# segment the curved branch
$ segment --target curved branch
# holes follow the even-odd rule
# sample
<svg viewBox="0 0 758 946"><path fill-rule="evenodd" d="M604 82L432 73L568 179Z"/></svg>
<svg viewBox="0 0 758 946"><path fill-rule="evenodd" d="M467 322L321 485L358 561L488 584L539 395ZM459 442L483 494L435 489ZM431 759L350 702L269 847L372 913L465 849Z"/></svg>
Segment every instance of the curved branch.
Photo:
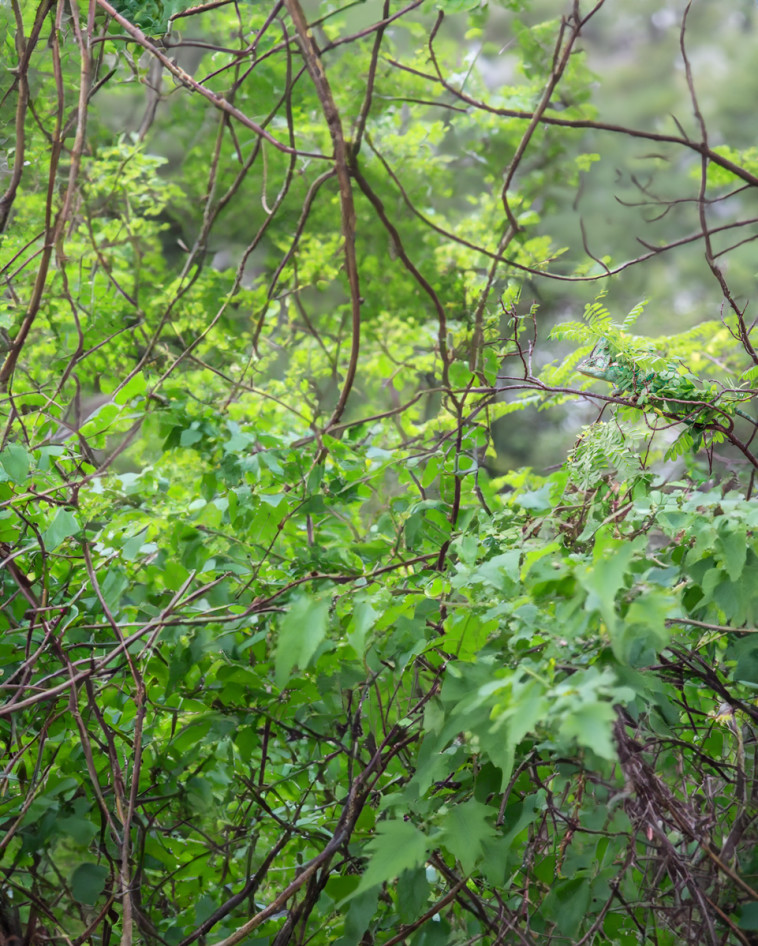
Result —
<svg viewBox="0 0 758 946"><path fill-rule="evenodd" d="M724 156L703 145L684 136L678 136L648 131L618 124L587 119L566 119L543 115L540 120L542 124L568 128L604 131L629 137L682 146L701 155L705 154L711 162L728 171L752 186L758 186L758 177ZM510 109L492 106L457 89L443 78L406 65L390 57L386 57L386 61L391 65L404 71L439 84L458 99L477 109L504 117L531 121L534 111Z"/></svg>
<svg viewBox="0 0 758 946"><path fill-rule="evenodd" d="M337 403L325 429L328 430L340 422L356 376L360 346L361 314L360 310L361 302L358 269L355 251L356 224L355 212L349 168L351 157L344 135L340 116L315 43L298 0L285 0L285 5L294 24L299 44L323 111L334 146L333 162L339 183L345 263L350 291L352 322L352 335L350 359L345 379Z"/></svg>
<svg viewBox="0 0 758 946"><path fill-rule="evenodd" d="M16 74L16 79L6 94L10 93L14 87L18 86L18 95L15 124L15 147L14 162L8 187L0 198L0 233L4 231L23 171L25 155L25 137L24 124L29 101L28 69L32 52L36 45L46 16L52 7L54 0L43 0L38 9L28 41L24 41L21 13L17 3L12 3L17 22L16 37L16 48L18 59L18 66L10 71Z"/></svg>

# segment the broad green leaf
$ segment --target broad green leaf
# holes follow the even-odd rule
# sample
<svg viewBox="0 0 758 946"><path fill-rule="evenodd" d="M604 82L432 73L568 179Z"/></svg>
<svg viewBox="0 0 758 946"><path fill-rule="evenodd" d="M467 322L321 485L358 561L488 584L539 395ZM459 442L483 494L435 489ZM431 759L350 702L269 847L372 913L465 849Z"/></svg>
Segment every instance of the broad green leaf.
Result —
<svg viewBox="0 0 758 946"><path fill-rule="evenodd" d="M211 786L207 780L198 776L193 776L187 783L187 799L190 806L197 811L205 811L209 809L213 802L213 794Z"/></svg>
<svg viewBox="0 0 758 946"><path fill-rule="evenodd" d="M57 509L54 519L43 533L42 540L47 551L52 551L62 544L65 539L79 533L80 527L74 515L67 509L61 507Z"/></svg>
<svg viewBox="0 0 758 946"><path fill-rule="evenodd" d="M389 820L378 823L375 837L366 845L370 858L356 893L361 893L387 881L396 879L405 871L419 867L425 861L431 842L412 822L401 820Z"/></svg>
<svg viewBox="0 0 758 946"><path fill-rule="evenodd" d="M630 606L625 616L616 623L610 634L614 654L620 662L637 665L641 662L648 662L668 644L672 634L665 623L676 607L676 599L660 588L649 588L637 597Z"/></svg>
<svg viewBox="0 0 758 946"><path fill-rule="evenodd" d="M25 480L31 467L32 459L25 449L19 444L11 443L0 453L0 463L8 476L13 482L20 483Z"/></svg>
<svg viewBox="0 0 758 946"><path fill-rule="evenodd" d="M301 596L291 604L280 625L276 649L275 672L275 680L278 687L284 687L295 665L302 670L306 669L325 637L328 620L329 602L323 599L314 599L308 596Z"/></svg>
<svg viewBox="0 0 758 946"><path fill-rule="evenodd" d="M498 845L505 854L521 833L527 829L536 819L544 807L545 799L544 792L541 790L526 797L522 802L518 802L507 808L505 814L503 827L505 832Z"/></svg>
<svg viewBox="0 0 758 946"><path fill-rule="evenodd" d="M544 722L549 713L550 703L544 683L538 679L528 677L524 678L514 674L508 687L498 694L491 712L492 726L492 741L499 741L499 752L491 758L502 769L502 779L501 790L504 790L510 779L518 746L527 733L535 730L540 723Z"/></svg>
<svg viewBox="0 0 758 946"><path fill-rule="evenodd" d="M430 887L426 874L426 870L422 867L404 871L398 879L396 895L398 904L398 912L401 920L405 923L411 923L424 913L430 892Z"/></svg>
<svg viewBox="0 0 758 946"><path fill-rule="evenodd" d="M516 503L523 508L535 512L544 512L552 507L552 485L546 484L538 490L522 493L516 497Z"/></svg>
<svg viewBox="0 0 758 946"><path fill-rule="evenodd" d="M62 818L58 820L58 825L62 832L70 837L76 844L84 846L88 844L99 832L99 826L93 822L82 817L74 816L66 818Z"/></svg>
<svg viewBox="0 0 758 946"><path fill-rule="evenodd" d="M357 656L362 657L364 653L366 636L371 628L375 623L380 614L372 605L369 600L365 599L356 602L352 619L351 619L347 635L347 639Z"/></svg>
<svg viewBox="0 0 758 946"><path fill-rule="evenodd" d="M147 384L146 378L143 374L139 373L133 376L118 392L113 399L115 404L122 406L126 404L133 398L143 394L146 390Z"/></svg>
<svg viewBox="0 0 758 946"><path fill-rule="evenodd" d="M519 564L521 555L520 550L516 549L497 555L478 566L472 573L471 578L480 577L497 588L503 588L504 576L514 582L519 580Z"/></svg>
<svg viewBox="0 0 758 946"><path fill-rule="evenodd" d="M738 524L730 529L721 529L715 543L716 551L726 570L732 582L740 580L746 561L749 543L745 527Z"/></svg>
<svg viewBox="0 0 758 946"><path fill-rule="evenodd" d="M612 737L612 726L617 717L611 703L596 701L589 703L582 703L568 711L560 725L560 732L565 737L574 738L580 746L590 749L602 758L614 760L618 757Z"/></svg>
<svg viewBox="0 0 758 946"><path fill-rule="evenodd" d="M71 877L71 888L74 899L84 904L92 906L96 904L105 887L105 881L109 874L108 868L101 864L86 862L78 866L74 871Z"/></svg>
<svg viewBox="0 0 758 946"><path fill-rule="evenodd" d="M373 888L351 896L345 918L343 935L336 941L335 946L356 946L364 940L364 936L377 912L377 903L379 895L379 887ZM353 878L342 878L346 880Z"/></svg>
<svg viewBox="0 0 758 946"><path fill-rule="evenodd" d="M180 445L184 447L189 447L203 440L204 436L203 432L197 429L187 428L182 431L179 440Z"/></svg>
<svg viewBox="0 0 758 946"><path fill-rule="evenodd" d="M610 631L616 623L615 598L617 593L627 581L629 563L634 556L635 550L633 543L624 543L607 539L603 544L598 546L601 554L590 567L579 575L580 581L589 593L585 605L586 610L598 609Z"/></svg>
<svg viewBox="0 0 758 946"><path fill-rule="evenodd" d="M751 901L741 905L738 912L738 926L742 929L753 931L758 930L758 901Z"/></svg>
<svg viewBox="0 0 758 946"><path fill-rule="evenodd" d="M491 824L493 809L473 799L467 801L452 806L440 820L439 824L442 830L443 843L447 848L460 862L465 874L470 874L483 853L483 842L493 836L494 830Z"/></svg>
<svg viewBox="0 0 758 946"><path fill-rule="evenodd" d="M541 912L547 920L557 925L563 935L571 940L575 940L585 918L592 891L591 878L588 872L582 872L581 876L555 882L541 905Z"/></svg>

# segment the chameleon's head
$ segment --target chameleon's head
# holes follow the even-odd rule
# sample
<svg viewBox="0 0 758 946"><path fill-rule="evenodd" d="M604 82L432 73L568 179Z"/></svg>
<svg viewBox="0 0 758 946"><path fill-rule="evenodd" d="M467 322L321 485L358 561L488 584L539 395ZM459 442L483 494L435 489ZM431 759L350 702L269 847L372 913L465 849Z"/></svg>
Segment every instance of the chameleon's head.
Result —
<svg viewBox="0 0 758 946"><path fill-rule="evenodd" d="M614 355L609 342L605 339L601 339L596 345L588 356L576 365L576 371L592 377L605 379L608 371L614 365Z"/></svg>

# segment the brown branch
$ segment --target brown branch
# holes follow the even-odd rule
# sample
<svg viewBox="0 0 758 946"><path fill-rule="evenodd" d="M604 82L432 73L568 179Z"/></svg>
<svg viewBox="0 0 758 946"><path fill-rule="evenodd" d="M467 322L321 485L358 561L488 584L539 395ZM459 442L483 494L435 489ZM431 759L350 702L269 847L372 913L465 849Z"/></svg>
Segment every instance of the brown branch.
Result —
<svg viewBox="0 0 758 946"><path fill-rule="evenodd" d="M187 946L211 930L214 926L228 915L232 910L257 891L269 870L273 862L289 840L292 833L291 824L269 851L260 866L239 891L230 897L193 931L180 942L177 946Z"/></svg>
<svg viewBox="0 0 758 946"><path fill-rule="evenodd" d="M230 935L219 942L215 946L235 946L282 908L318 871L326 868L339 848L348 841L365 802L370 787L369 780L376 770L383 771L409 738L403 736L404 730L396 725L376 749L370 761L351 785L334 833L321 852L313 858L283 890L262 910L257 913Z"/></svg>
<svg viewBox="0 0 758 946"><path fill-rule="evenodd" d="M56 125L49 162L47 192L45 208L45 240L30 300L19 330L0 370L0 391L8 390L17 361L41 306L48 271L56 237L60 232L53 212L56 190L56 177L62 146L63 106L64 101L63 80L61 69L58 29L53 28L51 44L54 76L57 96ZM62 13L59 6L58 19ZM15 410L10 419L12 423Z"/></svg>
<svg viewBox="0 0 758 946"><path fill-rule="evenodd" d="M369 200L376 211L381 222L390 235L399 258L405 267L419 284L431 300L436 309L438 320L438 342L443 368L443 386L448 387L449 357L447 345L447 316L443 305L438 295L430 283L417 268L410 258L404 246L398 230L388 218L383 202L373 189L356 164L352 170L353 175L364 194Z"/></svg>
<svg viewBox="0 0 758 946"><path fill-rule="evenodd" d="M684 136L677 136L648 131L618 124L585 119L568 119L543 115L541 119L542 124L570 128L603 131L629 137L682 146L699 154L705 153L711 162L721 167L752 186L758 186L758 176L754 174L722 155ZM504 117L530 121L534 113L533 111L502 108L490 105L457 89L443 78L420 70L400 62L390 57L385 57L385 61L398 69L439 84L460 100L478 109Z"/></svg>
<svg viewBox="0 0 758 946"><path fill-rule="evenodd" d="M501 263L534 276L564 282L588 282L602 280L618 274L631 267L644 262L658 255L702 239L703 234L700 228L695 232L657 247L638 238L638 242L650 252L622 263L611 269L601 263L605 271L596 275L582 276L564 275L528 266L512 258L503 255L500 248L493 250L481 245L476 244L441 226L418 209L411 200L396 173L371 139L367 138L369 145L398 189L401 196L408 209L432 231L449 240L480 254L496 263ZM750 218L710 228L708 232L712 235L745 226L750 226L758 222L758 218Z"/></svg>
<svg viewBox="0 0 758 946"><path fill-rule="evenodd" d="M574 1L573 24L574 24L567 41L563 46L563 38L567 25L567 20L563 18L554 51L554 64L540 100L518 145L504 176L501 197L504 209L511 228L516 232L521 229L514 217L508 201L508 191L522 158L541 119L550 102L554 91L560 81L567 66L574 45L579 35L582 24L578 16L578 0Z"/></svg>
<svg viewBox="0 0 758 946"><path fill-rule="evenodd" d="M758 364L758 354L750 339L750 334L744 319L744 307L740 307L734 297L721 267L716 263L706 217L706 206L707 174L710 157L707 127L699 105L690 62L686 50L685 39L687 20L693 0L689 0L684 10L680 32L680 49L684 65L687 85L693 109L701 134L701 169L698 199L698 210L701 229L704 241L706 262L720 286L724 297L735 314L739 325L739 337L745 350L752 360L754 364Z"/></svg>
<svg viewBox="0 0 758 946"><path fill-rule="evenodd" d="M15 122L14 161L8 185L5 192L0 196L0 233L4 232L17 190L22 177L25 160L25 118L30 99L28 76L29 65L32 53L38 41L44 21L55 0L45 0L39 5L28 41L23 38L23 21L17 0L13 0L12 6L16 23L15 41L17 58L17 65L8 71L15 75L14 81L8 90L7 95L17 86L18 94Z"/></svg>
<svg viewBox="0 0 758 946"><path fill-rule="evenodd" d="M457 898L459 893L467 881L467 877L463 877L455 883L449 891L416 920L412 923L403 925L401 931L382 944L382 946L396 946L404 940L413 932L441 911L442 908Z"/></svg>
<svg viewBox="0 0 758 946"><path fill-rule="evenodd" d="M356 376L360 347L361 319L361 299L358 268L355 249L356 221L350 174L351 156L344 136L341 119L317 48L298 0L285 0L285 5L293 22L300 48L321 105L331 137L334 150L333 160L340 191L342 230L344 241L344 258L350 292L352 323L351 349L349 362L342 388L331 417L326 426L326 431L340 422Z"/></svg>
<svg viewBox="0 0 758 946"><path fill-rule="evenodd" d="M383 18L379 27L376 32L370 63L366 79L366 88L359 115L354 124L352 136L352 151L354 160L360 152L362 140L371 106L376 78L376 72L378 60L385 29L389 19L390 0L384 0L383 11Z"/></svg>

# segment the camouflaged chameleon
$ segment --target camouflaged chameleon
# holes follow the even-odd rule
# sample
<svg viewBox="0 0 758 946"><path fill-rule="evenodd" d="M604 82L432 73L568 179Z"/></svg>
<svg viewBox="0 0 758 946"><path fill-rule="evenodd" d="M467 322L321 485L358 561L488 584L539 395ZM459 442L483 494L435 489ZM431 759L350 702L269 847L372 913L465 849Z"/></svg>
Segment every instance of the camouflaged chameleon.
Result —
<svg viewBox="0 0 758 946"><path fill-rule="evenodd" d="M614 395L630 396L639 406L692 425L696 432L695 447L699 446L703 433L709 424L722 423L735 413L755 424L754 419L735 406L743 399L725 396L718 387L706 388L700 387L695 376L680 373L674 364L658 371L641 368L634 360L613 346L606 338L599 342L588 356L576 365L576 370L584 375L608 382L614 386Z"/></svg>

